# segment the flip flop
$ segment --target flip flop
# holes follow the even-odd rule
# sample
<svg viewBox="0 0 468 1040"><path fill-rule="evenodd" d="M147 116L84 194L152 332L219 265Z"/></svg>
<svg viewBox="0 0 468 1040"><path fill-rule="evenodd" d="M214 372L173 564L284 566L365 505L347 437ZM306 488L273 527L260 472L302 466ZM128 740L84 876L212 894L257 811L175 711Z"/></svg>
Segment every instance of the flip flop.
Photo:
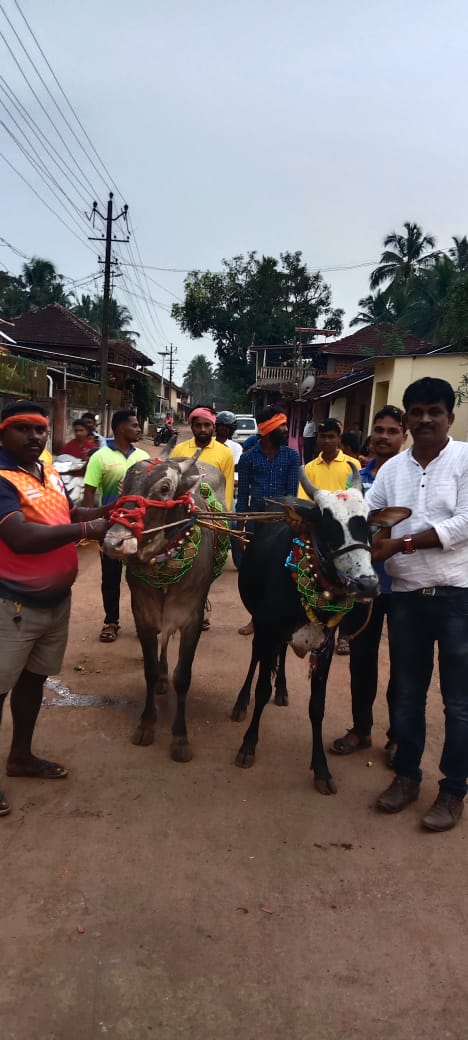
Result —
<svg viewBox="0 0 468 1040"><path fill-rule="evenodd" d="M0 816L6 815L10 813L10 807L8 802L3 792L0 790Z"/></svg>
<svg viewBox="0 0 468 1040"><path fill-rule="evenodd" d="M13 771L7 766L6 772L8 777L20 777L44 779L50 780L63 779L68 776L68 770L56 762L46 760L38 759L34 765L29 768L23 769L20 771Z"/></svg>
<svg viewBox="0 0 468 1040"><path fill-rule="evenodd" d="M349 755L360 750L371 747L372 742L370 737L360 737L358 743L354 744L349 739L349 734L357 735L354 730L351 729L342 737L334 741L329 750L338 755Z"/></svg>
<svg viewBox="0 0 468 1040"><path fill-rule="evenodd" d="M120 626L116 623L105 623L101 631L99 638L101 642L106 643L112 643L117 640L119 629Z"/></svg>
<svg viewBox="0 0 468 1040"><path fill-rule="evenodd" d="M350 651L349 648L349 644L347 640L341 637L337 641L335 652L336 654L344 656L345 655L349 655Z"/></svg>

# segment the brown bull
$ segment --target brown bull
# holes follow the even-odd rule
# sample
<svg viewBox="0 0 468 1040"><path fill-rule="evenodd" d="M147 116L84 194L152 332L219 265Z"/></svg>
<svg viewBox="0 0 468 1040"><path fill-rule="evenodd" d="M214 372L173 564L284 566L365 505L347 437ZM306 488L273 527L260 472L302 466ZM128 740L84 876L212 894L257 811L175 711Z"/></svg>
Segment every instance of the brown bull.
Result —
<svg viewBox="0 0 468 1040"><path fill-rule="evenodd" d="M104 550L108 555L127 559L127 579L131 592L132 610L143 653L146 688L146 703L133 739L136 744L147 745L153 742L157 713L154 695L166 694L168 687L167 647L169 636L180 631L179 654L173 677L177 700L177 708L172 730L171 756L175 761L186 762L193 756L186 729L185 709L186 697L191 681L192 664L202 629L205 602L214 573L214 556L216 535L213 530L195 522L196 510L206 512L207 504L200 491L201 472L224 509L224 476L211 466L198 464L192 459L166 459L135 464L126 474L121 496L112 515L112 525L105 537ZM158 635L161 644L158 655Z"/></svg>

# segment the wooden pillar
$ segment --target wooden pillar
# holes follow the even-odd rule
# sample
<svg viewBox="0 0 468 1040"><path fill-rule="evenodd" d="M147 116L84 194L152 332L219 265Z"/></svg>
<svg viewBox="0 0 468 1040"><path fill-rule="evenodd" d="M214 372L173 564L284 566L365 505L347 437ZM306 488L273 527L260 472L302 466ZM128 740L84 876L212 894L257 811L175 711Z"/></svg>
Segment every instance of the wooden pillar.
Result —
<svg viewBox="0 0 468 1040"><path fill-rule="evenodd" d="M52 440L52 450L54 455L60 453L66 440L67 426L67 406L68 398L67 391L63 389L56 389L54 399L54 410Z"/></svg>

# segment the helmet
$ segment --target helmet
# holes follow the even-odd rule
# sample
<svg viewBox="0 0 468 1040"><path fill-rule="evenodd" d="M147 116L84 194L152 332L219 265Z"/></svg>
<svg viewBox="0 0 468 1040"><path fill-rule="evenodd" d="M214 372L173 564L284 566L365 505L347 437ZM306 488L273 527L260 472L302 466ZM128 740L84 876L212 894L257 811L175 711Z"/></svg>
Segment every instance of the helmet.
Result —
<svg viewBox="0 0 468 1040"><path fill-rule="evenodd" d="M216 425L221 424L225 425L229 427L234 431L237 427L237 419L234 413L230 411L222 411L217 414L216 419Z"/></svg>

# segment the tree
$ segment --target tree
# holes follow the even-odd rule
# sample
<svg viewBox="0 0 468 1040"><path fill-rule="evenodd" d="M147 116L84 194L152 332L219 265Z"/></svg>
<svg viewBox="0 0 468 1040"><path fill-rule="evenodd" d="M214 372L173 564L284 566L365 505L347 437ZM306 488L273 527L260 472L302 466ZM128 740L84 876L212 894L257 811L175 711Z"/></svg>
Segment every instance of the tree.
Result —
<svg viewBox="0 0 468 1040"><path fill-rule="evenodd" d="M452 240L455 245L448 250L449 254L457 270L460 272L468 270L468 240L466 236L464 236L460 239L453 235Z"/></svg>
<svg viewBox="0 0 468 1040"><path fill-rule="evenodd" d="M378 290L377 292L359 300L358 304L361 309L358 313L350 322L350 326L363 325L388 324L394 325L398 323L406 312L408 305L408 295L407 288L403 285L395 285L391 292Z"/></svg>
<svg viewBox="0 0 468 1040"><path fill-rule="evenodd" d="M253 368L247 363L247 350L252 343L293 343L295 326L316 327L323 324L339 333L342 328L343 310L332 308L331 291L319 272L310 272L302 260L301 251L281 253L279 260L253 252L222 261L222 271L216 272L195 270L185 279L185 298L183 304L173 304L172 314L183 331L196 339L208 333L214 339L222 377L234 392L244 389L253 378Z"/></svg>
<svg viewBox="0 0 468 1040"><path fill-rule="evenodd" d="M392 287L398 283L407 283L417 274L432 265L438 255L434 250L435 244L435 238L429 234L425 234L420 226L416 223L404 222L405 234L399 234L395 231L387 235L384 240L384 250L381 256L380 263L370 276L370 287L373 291L386 282L390 282ZM428 248L432 252L425 252Z"/></svg>
<svg viewBox="0 0 468 1040"><path fill-rule="evenodd" d="M183 377L183 384L184 388L190 396L191 404L203 403L208 405L212 404L215 397L215 375L212 365L203 354L198 354L191 360Z"/></svg>
<svg viewBox="0 0 468 1040"><path fill-rule="evenodd" d="M33 257L31 261L23 265L21 275L15 276L6 274L2 276L0 283L0 312L7 318L16 316L32 309L46 306L53 303L69 306L70 298L65 290L62 276L58 273L53 263L42 258Z"/></svg>
<svg viewBox="0 0 468 1040"><path fill-rule="evenodd" d="M112 297L109 302L109 339L125 339L130 340L140 334L127 327L132 320L132 315L124 305L121 305ZM80 300L73 305L72 311L78 317L86 321L100 333L102 328L103 296L98 294L93 296L82 294Z"/></svg>

